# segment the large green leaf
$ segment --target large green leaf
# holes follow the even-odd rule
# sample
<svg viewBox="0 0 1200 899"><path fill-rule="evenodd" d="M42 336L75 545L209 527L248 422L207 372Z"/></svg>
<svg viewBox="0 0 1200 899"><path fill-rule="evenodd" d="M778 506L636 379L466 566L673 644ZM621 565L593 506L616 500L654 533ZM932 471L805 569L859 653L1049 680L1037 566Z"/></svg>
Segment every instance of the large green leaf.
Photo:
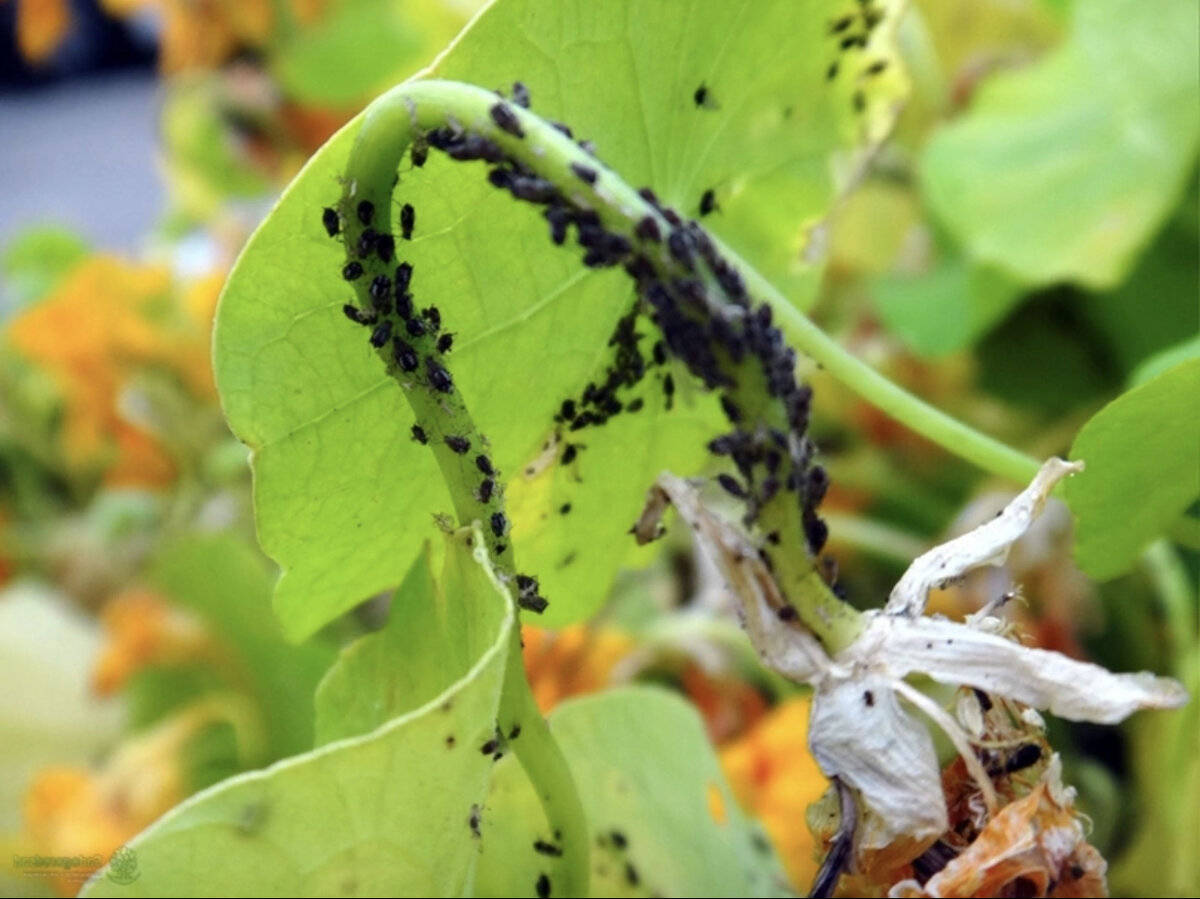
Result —
<svg viewBox="0 0 1200 899"><path fill-rule="evenodd" d="M446 685L464 677L493 641L497 618L503 607L494 594L473 589L479 565L466 553L453 553L446 559L441 580L434 580L429 547L415 562L393 599L386 628L362 638L346 649L316 693L317 745L371 732L388 721L432 700Z"/></svg>
<svg viewBox="0 0 1200 899"><path fill-rule="evenodd" d="M933 138L927 149L922 169L929 202L977 261L995 265L1034 285L1067 279L1095 288L1110 287L1121 281L1179 196L1194 163L1200 129L1200 108L1194 95L1200 74L1200 7L1192 0L1090 0L1075 4L1073 29L1065 44L1039 64L1022 71L994 77L982 87L969 113Z"/></svg>
<svg viewBox="0 0 1200 899"><path fill-rule="evenodd" d="M562 704L551 716L552 731L565 752L581 794L593 833L591 894L597 896L790 896L785 876L764 836L738 809L695 710L674 695L657 689L638 688L606 693ZM541 820L536 797L517 765L504 760L497 768L485 811L477 894L501 896L528 895L544 870L546 857L534 845L554 846L555 835L536 829Z"/></svg>
<svg viewBox="0 0 1200 899"><path fill-rule="evenodd" d="M680 4L656 0L609 2L512 0L491 5L441 60L431 74L501 89L519 78L531 88L535 109L596 141L602 159L633 184L651 183L663 198L693 215L703 190L715 187L721 211L705 219L722 238L804 299L815 284L816 267L798 256L835 197L834 165L887 127L904 81L895 64L878 76L864 76L866 64L885 57L891 20L876 30L870 49L842 52L829 23L859 7L841 0L812 3L801 13L787 0ZM456 340L451 361L455 378L509 483L510 516L520 567L537 573L551 604L545 620L558 624L584 616L601 602L616 567L631 552L627 532L653 479L664 467L690 473L702 464L714 403L685 394L669 417L652 381L644 410L581 436L587 447L572 466L530 467L554 430L553 416L564 397L577 394L608 362L607 338L633 298L623 274L581 269L577 252L552 248L540 216L488 187L482 168L451 163L436 154L422 170L403 165L401 195L417 209L416 239L403 252L414 265L417 302L436 302ZM339 176L360 122L355 119L313 158L251 240L230 278L217 317L216 371L226 413L237 434L253 448L259 540L284 569L274 600L288 634L302 638L361 599L397 583L432 526L431 514L451 508L430 453L410 441L411 413L357 329L340 312L350 293L339 277L342 249L321 230L320 212L340 197ZM825 80L835 58L841 74ZM703 84L706 104L694 102Z"/></svg>
<svg viewBox="0 0 1200 899"><path fill-rule="evenodd" d="M450 540L447 551L462 578L459 586L475 608L476 625L487 634L485 649L462 678L444 685L428 702L365 736L339 741L258 772L231 779L184 802L128 845L136 855L138 878L128 883L109 867L99 872L81 894L88 896L452 896L467 893L478 851L470 824L474 806L485 800L493 759L475 750L493 736L515 614L507 594L496 584L485 558L476 563L463 540ZM425 633L433 648L453 654L457 634Z"/></svg>
<svg viewBox="0 0 1200 899"><path fill-rule="evenodd" d="M1200 394L1200 359L1193 358L1123 394L1094 416L1079 433L1071 450L1071 458L1086 461L1087 469L1066 483L1066 496L1077 522L1076 558L1083 570L1096 579L1106 579L1127 571L1143 547L1200 496L1200 418L1195 413L1195 401Z"/></svg>

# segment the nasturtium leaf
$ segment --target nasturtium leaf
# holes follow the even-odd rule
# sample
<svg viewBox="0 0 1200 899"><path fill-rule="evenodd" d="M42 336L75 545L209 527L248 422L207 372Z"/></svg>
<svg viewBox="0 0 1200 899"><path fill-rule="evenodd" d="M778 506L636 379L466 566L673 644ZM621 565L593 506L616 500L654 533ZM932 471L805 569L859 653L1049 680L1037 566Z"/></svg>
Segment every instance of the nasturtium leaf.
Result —
<svg viewBox="0 0 1200 899"><path fill-rule="evenodd" d="M981 86L969 112L936 135L928 146L921 168L928 201L976 261L999 267L1031 285L1067 280L1094 288L1112 287L1121 281L1181 193L1194 164L1200 130L1200 106L1195 101L1195 87L1200 77L1200 9L1193 0L1091 0L1075 4L1071 31L1064 44L1039 63L1021 71L995 75Z"/></svg>
<svg viewBox="0 0 1200 899"><path fill-rule="evenodd" d="M236 672L263 714L271 758L281 758L308 750L313 746L313 717L311 699L316 686L334 659L334 651L327 641L315 640L300 648L287 643L278 621L269 610L272 582L269 563L245 541L230 534L204 535L194 534L167 544L150 563L146 579L174 602L199 614L210 629L236 653L236 661L224 666L226 675Z"/></svg>
<svg viewBox="0 0 1200 899"><path fill-rule="evenodd" d="M1157 535L1200 496L1200 419L1193 408L1200 393L1200 359L1193 358L1126 392L1097 413L1080 431L1071 450L1071 459L1085 461L1087 469L1066 483L1066 498L1076 519L1076 559L1084 572L1097 579L1108 579L1127 571L1146 544Z"/></svg>
<svg viewBox="0 0 1200 899"><path fill-rule="evenodd" d="M451 683L464 677L478 658L488 649L507 607L494 590L481 590L475 559L461 552L447 554L441 579L435 581L432 572L433 561L428 548L417 559L394 596L385 629L364 637L348 647L316 691L317 744L368 733L394 718L429 701Z"/></svg>
<svg viewBox="0 0 1200 899"><path fill-rule="evenodd" d="M845 36L831 37L830 22L851 13L856 35L865 29L857 4L824 0L799 12L784 0L696 4L684 12L674 3L504 0L481 13L430 74L506 90L518 79L529 85L535 110L597 143L600 158L633 185L647 184L692 216L705 189L715 189L719 209L704 222L770 276L794 274L797 300L815 284L816 267L798 256L836 197L835 168L851 166L864 146L887 130L905 82L890 51L891 7L864 48L840 49ZM489 187L483 166L451 163L436 152L421 170L403 162L397 196L417 209L415 237L400 252L416 268L412 284L418 306L435 302L456 342L447 364L507 483L518 566L537 575L551 604L542 621L557 625L584 617L602 601L617 565L631 552L627 532L654 477L664 468L693 473L707 458L703 445L717 422L712 398L681 396L667 415L659 375L642 382L645 409L571 438L585 445L572 465L554 465L554 416L563 399L578 395L612 360L607 338L634 298L624 273L583 269L578 250L554 248L538 213ZM253 449L257 519L262 546L283 568L274 603L289 636L303 638L360 600L397 583L450 500L428 450L410 441L411 414L397 385L386 376L364 333L341 314L352 293L340 278L342 247L323 232L320 212L341 198L340 175L360 123L356 118L315 155L247 245L228 282L218 313L215 368L225 410L234 431ZM865 68L879 61L893 63L870 75ZM835 60L840 74L825 80Z"/></svg>
<svg viewBox="0 0 1200 899"><path fill-rule="evenodd" d="M496 608L497 613L478 625L490 628L486 647L466 673L424 704L367 735L339 741L257 772L233 778L181 804L130 843L140 875L130 884L103 868L80 894L87 896L184 896L219 895L328 896L451 896L467 894L479 852L469 824L473 807L485 800L494 762L476 749L493 735L515 617L511 602L492 577L486 558L474 563L464 540L449 540L446 553L464 558L461 589ZM445 652L453 652L453 635L435 633L427 636Z"/></svg>
<svg viewBox="0 0 1200 899"><path fill-rule="evenodd" d="M1130 376L1130 386L1135 387L1145 383L1175 367L1185 362L1200 358L1200 334L1166 349L1145 360Z"/></svg>
<svg viewBox="0 0 1200 899"><path fill-rule="evenodd" d="M565 703L551 714L551 729L567 758L579 789L593 836L591 894L595 896L790 896L785 875L763 834L738 808L695 710L677 697L659 689L635 688L601 694ZM555 846L554 834L546 832L537 799L518 766L506 759L498 765L485 809L477 887L478 895L528 895L546 866L545 845Z"/></svg>

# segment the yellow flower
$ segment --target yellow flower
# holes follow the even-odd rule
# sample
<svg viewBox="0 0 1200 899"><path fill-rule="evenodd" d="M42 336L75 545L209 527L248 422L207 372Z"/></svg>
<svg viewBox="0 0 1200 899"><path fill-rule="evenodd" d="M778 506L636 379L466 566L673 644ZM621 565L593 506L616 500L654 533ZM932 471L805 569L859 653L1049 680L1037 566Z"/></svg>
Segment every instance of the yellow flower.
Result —
<svg viewBox="0 0 1200 899"><path fill-rule="evenodd" d="M203 399L213 395L206 324L203 328L187 320L181 325L172 314L169 275L164 267L135 265L113 257L98 255L78 265L49 296L19 314L9 325L8 340L17 352L48 372L62 393L64 410L60 436L67 466L77 469L103 469L105 482L111 485L163 486L175 477L175 463L153 436L127 420L119 411L120 396L130 379L150 365L174 372L193 394ZM215 290L206 280L195 289L209 294Z"/></svg>
<svg viewBox="0 0 1200 899"><path fill-rule="evenodd" d="M801 891L806 891L817 870L814 854L814 839L806 824L806 808L820 798L829 785L807 747L810 697L792 698L778 706L744 736L724 747L720 754L722 766L736 796L745 809L761 819L794 886Z"/></svg>
<svg viewBox="0 0 1200 899"><path fill-rule="evenodd" d="M170 665L208 657L215 648L203 623L192 614L171 606L161 596L145 590L128 590L112 598L104 607L100 617L108 639L95 664L93 675L93 688L99 695L108 695L119 689L135 672L148 665Z"/></svg>
<svg viewBox="0 0 1200 899"><path fill-rule="evenodd" d="M69 0L20 0L16 12L16 25L18 49L26 61L35 65L45 62L59 46L69 30L71 22Z"/></svg>
<svg viewBox="0 0 1200 899"><path fill-rule="evenodd" d="M522 629L524 663L533 693L540 709L545 714L559 702L568 697L601 690L610 684L613 671L619 661L628 654L633 644L629 638L614 631L592 629L582 625L574 625L558 632L529 626Z"/></svg>

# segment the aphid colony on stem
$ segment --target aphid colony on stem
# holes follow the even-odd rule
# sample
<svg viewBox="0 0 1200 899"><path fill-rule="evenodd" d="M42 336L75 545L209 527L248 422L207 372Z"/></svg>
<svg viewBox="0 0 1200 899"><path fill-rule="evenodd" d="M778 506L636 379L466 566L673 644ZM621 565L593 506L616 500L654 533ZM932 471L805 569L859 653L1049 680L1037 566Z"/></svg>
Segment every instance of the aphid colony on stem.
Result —
<svg viewBox="0 0 1200 899"><path fill-rule="evenodd" d="M560 403L554 423L560 434L603 426L614 417L643 410L646 397L633 394L652 372L661 386L666 410L672 407L677 387L673 367L680 363L708 390L716 391L733 430L709 444L715 456L728 457L737 471L720 473L717 481L732 496L746 503L745 526L761 525L770 534L759 554L774 571L772 552L782 543L801 540L812 555L821 553L828 530L815 511L828 482L823 470L810 464L814 448L806 436L811 392L795 380L796 357L772 322L770 306L754 304L738 271L724 258L705 230L660 201L649 187L639 192L647 211L625 221L629 234L606 226L600 214L576 191L561 187L503 148L486 125L474 130L452 123L423 132L412 146L415 167L430 147L459 162L479 161L489 165L488 182L520 201L542 206L552 243L562 246L573 235L588 268L622 267L636 285L634 306L619 320L608 342L613 354L602 375ZM361 234L346 234L341 212L325 210L322 220L327 234L342 232L348 246L367 252L345 264L342 276L357 283L367 265L373 269L363 309L347 305L346 314L355 323L373 325L370 342L377 350L391 340L391 359L402 381L460 401L449 368L440 360L454 345L435 306L414 312L411 262L401 261L389 280L386 271L374 272L395 245L388 230L378 231L374 204L363 199L354 208ZM487 509L477 516L490 524L494 553L507 548L508 520L503 511L503 491L487 456L479 455L475 465L485 477L470 488L470 497ZM502 98L488 107L488 123L509 139L526 139L520 112ZM567 169L587 193L602 190L606 176L604 167L573 159ZM467 454L473 442L469 434L442 433L440 443L458 457ZM412 241L417 211L405 202L398 213L401 238ZM560 463L572 464L586 444L562 440ZM711 88L702 84L693 97L697 110L711 109ZM701 216L717 210L715 190L709 189L699 199ZM521 606L543 608L545 600L520 588ZM521 85L513 87L517 107L529 107L529 91ZM648 319L660 337L650 342L640 326ZM834 565L820 568L832 583ZM554 126L569 137L570 128Z"/></svg>

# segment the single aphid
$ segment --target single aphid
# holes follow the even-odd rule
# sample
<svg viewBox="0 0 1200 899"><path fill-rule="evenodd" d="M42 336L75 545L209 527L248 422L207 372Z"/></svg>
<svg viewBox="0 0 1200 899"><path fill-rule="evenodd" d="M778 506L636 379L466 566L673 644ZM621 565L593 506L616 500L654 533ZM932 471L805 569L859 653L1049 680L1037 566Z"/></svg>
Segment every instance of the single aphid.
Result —
<svg viewBox="0 0 1200 899"><path fill-rule="evenodd" d="M419 356L413 347L398 337L393 337L393 355L397 363L404 372L410 373L417 370L419 366Z"/></svg>
<svg viewBox="0 0 1200 899"><path fill-rule="evenodd" d="M531 105L531 100L530 93L527 87L523 82L517 81L512 85L512 98L514 103L525 109L530 109Z"/></svg>
<svg viewBox="0 0 1200 899"><path fill-rule="evenodd" d="M343 278L348 281L352 281L361 277L364 272L362 265L356 261L350 261L343 266L342 271Z"/></svg>
<svg viewBox="0 0 1200 899"><path fill-rule="evenodd" d="M329 237L336 237L340 231L341 223L340 217L335 209L327 207L323 209L322 220L323 225Z"/></svg>
<svg viewBox="0 0 1200 899"><path fill-rule="evenodd" d="M489 457L481 454L476 457L476 465L480 472L489 476L494 476L495 472Z"/></svg>
<svg viewBox="0 0 1200 899"><path fill-rule="evenodd" d="M385 320L376 327L373 331L370 340L371 345L376 348L381 348L387 343L391 336L392 326L391 320Z"/></svg>
<svg viewBox="0 0 1200 899"><path fill-rule="evenodd" d="M466 437L454 435L449 435L444 438L444 443L455 453L461 455L467 453L470 448L470 441Z"/></svg>
<svg viewBox="0 0 1200 899"><path fill-rule="evenodd" d="M495 104L490 108L489 113L492 119L499 128L517 138L523 138L524 134L517 116L507 104L500 102Z"/></svg>
<svg viewBox="0 0 1200 899"><path fill-rule="evenodd" d="M594 185L597 181L598 175L597 171L593 168L576 163L571 163L570 168L573 174L581 180L590 185Z"/></svg>
<svg viewBox="0 0 1200 899"><path fill-rule="evenodd" d="M702 217L707 215L714 211L718 208L716 202L715 191L711 188L704 191L701 198L699 206L699 213Z"/></svg>
<svg viewBox="0 0 1200 899"><path fill-rule="evenodd" d="M491 515L490 520L490 526L494 536L498 538L503 536L506 532L508 527L508 522L506 516L501 512L496 512ZM497 552L503 552L498 547Z"/></svg>
<svg viewBox="0 0 1200 899"><path fill-rule="evenodd" d="M372 202L368 200L361 200L357 207L357 215L359 220L362 225L367 226L371 225L374 214L374 206Z"/></svg>
<svg viewBox="0 0 1200 899"><path fill-rule="evenodd" d="M437 343L436 348L439 353L444 354L448 352L453 346L453 333L445 333L440 336Z"/></svg>
<svg viewBox="0 0 1200 899"><path fill-rule="evenodd" d="M427 445L428 441L428 438L423 428L418 424L414 424L411 429L412 437L415 441L422 445Z"/></svg>
<svg viewBox="0 0 1200 899"><path fill-rule="evenodd" d="M411 241L415 222L415 210L411 204L406 203L402 207L400 215L401 235L403 240Z"/></svg>
<svg viewBox="0 0 1200 899"><path fill-rule="evenodd" d="M431 357L426 357L426 368L430 383L437 391L448 394L453 392L453 381L448 371L439 363Z"/></svg>

